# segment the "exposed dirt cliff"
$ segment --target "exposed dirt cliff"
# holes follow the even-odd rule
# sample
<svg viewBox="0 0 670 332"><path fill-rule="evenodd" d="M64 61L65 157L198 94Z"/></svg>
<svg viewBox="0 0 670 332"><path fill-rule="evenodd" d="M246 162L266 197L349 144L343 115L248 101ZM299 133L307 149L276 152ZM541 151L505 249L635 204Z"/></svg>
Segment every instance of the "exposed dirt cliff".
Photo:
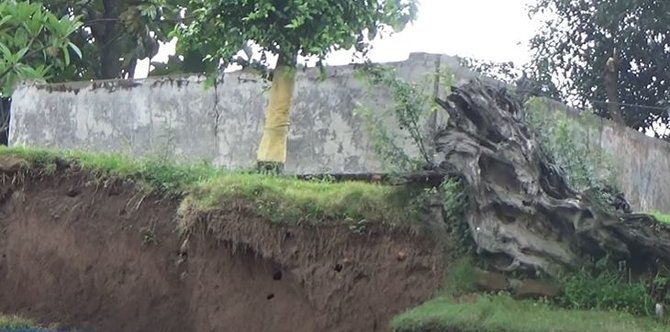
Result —
<svg viewBox="0 0 670 332"><path fill-rule="evenodd" d="M9 167L1 174L0 195L0 312L21 314L45 323L58 322L63 325L102 331L385 331L392 316L433 296L441 281L443 264L437 245L426 236L399 228L395 229L371 224L364 235L353 232L345 225L333 223L328 226L279 226L266 221L247 203L240 201L223 201L219 210L179 214L179 199L144 195L131 184L120 181L97 182L87 173L70 166L51 175L17 176Z"/></svg>

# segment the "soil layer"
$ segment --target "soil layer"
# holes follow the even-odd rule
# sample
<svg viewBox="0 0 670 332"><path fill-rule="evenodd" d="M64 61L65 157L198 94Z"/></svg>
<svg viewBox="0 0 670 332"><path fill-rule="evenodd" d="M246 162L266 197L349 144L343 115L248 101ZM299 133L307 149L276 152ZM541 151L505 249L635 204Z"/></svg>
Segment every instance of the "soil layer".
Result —
<svg viewBox="0 0 670 332"><path fill-rule="evenodd" d="M87 174L72 172L66 175L23 179L18 185L5 175L0 190L0 312L23 315L42 323L57 322L64 326L96 331L385 331L392 316L433 297L442 277L442 259L434 242L416 233L370 225L364 234L358 234L345 226L291 227L273 225L259 217L250 206L240 202L223 202L220 210L204 214L178 216L179 200L143 195L131 185L122 183L94 184ZM187 234L179 231L179 223L189 225Z"/></svg>

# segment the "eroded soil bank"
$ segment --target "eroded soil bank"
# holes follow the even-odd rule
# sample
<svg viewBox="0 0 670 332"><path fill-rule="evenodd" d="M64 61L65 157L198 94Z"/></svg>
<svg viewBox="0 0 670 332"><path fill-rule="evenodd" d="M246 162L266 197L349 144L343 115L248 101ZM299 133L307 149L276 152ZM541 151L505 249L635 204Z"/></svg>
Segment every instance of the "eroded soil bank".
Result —
<svg viewBox="0 0 670 332"><path fill-rule="evenodd" d="M103 187L87 182L89 177L76 173L40 179L29 178L15 185L5 176L0 188L0 312L21 314L44 323L55 323L97 331L385 331L392 316L432 297L442 278L442 262L435 244L424 237L401 230L392 231L378 226L369 227L367 235L357 234L345 226L299 227L275 226L258 217L251 206L233 202L222 204L220 211L197 217L188 237L178 231L178 201L156 197L145 197L125 183Z"/></svg>

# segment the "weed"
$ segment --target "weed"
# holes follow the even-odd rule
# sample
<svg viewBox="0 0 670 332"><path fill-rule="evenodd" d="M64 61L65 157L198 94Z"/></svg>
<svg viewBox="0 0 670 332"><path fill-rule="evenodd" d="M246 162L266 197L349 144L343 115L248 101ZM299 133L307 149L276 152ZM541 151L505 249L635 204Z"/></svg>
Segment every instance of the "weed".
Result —
<svg viewBox="0 0 670 332"><path fill-rule="evenodd" d="M364 79L373 86L389 88L393 99L393 105L389 110L385 110L382 114L391 112L400 130L407 133L418 152L418 158L406 151L406 146L399 138L398 132L388 130L384 117L378 117L377 112L361 106L357 110L357 114L362 115L364 125L370 137L375 152L380 158L386 171L394 173L418 171L423 166L433 164L433 145L426 139L423 122L431 108L431 97L421 91L418 85L401 80L392 68L380 66L366 66L362 71Z"/></svg>
<svg viewBox="0 0 670 332"><path fill-rule="evenodd" d="M556 300L557 304L564 308L581 310L586 309L611 310L623 311L638 315L651 315L653 311L654 302L647 289L646 285L640 281L633 281L627 282L623 276L619 273L605 270L595 275L582 271L564 278L563 282L563 292Z"/></svg>
<svg viewBox="0 0 670 332"><path fill-rule="evenodd" d="M349 225L349 229L355 234L364 235L367 231L367 224L368 224L367 220L363 219L356 221L354 220L349 218L347 221Z"/></svg>
<svg viewBox="0 0 670 332"><path fill-rule="evenodd" d="M155 246L159 244L158 238L155 232L151 229L145 229L141 231L142 241L142 245L145 246Z"/></svg>
<svg viewBox="0 0 670 332"><path fill-rule="evenodd" d="M449 295L458 296L468 294L477 291L476 282L476 271L475 266L472 260L469 256L465 256L454 263L453 267L449 270L446 280L445 290Z"/></svg>
<svg viewBox="0 0 670 332"><path fill-rule="evenodd" d="M540 99L533 98L528 103L526 115L526 120L531 129L536 133L536 137L544 149L555 163L563 169L570 185L581 191L594 187L602 187L616 183L615 173L617 173L610 154L598 147L590 147L587 130L578 125L577 120L571 118L563 112L549 110Z"/></svg>
<svg viewBox="0 0 670 332"><path fill-rule="evenodd" d="M432 168L434 164L434 144L428 140L425 134L426 130L424 123L429 112L437 112L438 108L433 100L434 96L425 93L419 85L406 82L398 77L395 71L391 68L380 66L368 66L361 73L368 83L374 86L388 88L393 98L393 104L387 112L391 112L401 132L406 132L418 153L418 158L407 152L408 148L398 140L397 131L388 130L386 124L381 117L376 117L369 109L359 108L359 112L363 115L365 127L371 137L374 149L385 169L393 174L414 172L427 167ZM446 222L454 226L463 236L467 237L467 225L463 225L463 217L465 209L465 198L462 183L458 179L447 178L439 188L427 188L414 199L414 205L421 206L436 197L442 197L443 216ZM448 93L456 77L446 68L442 68L432 79L438 80Z"/></svg>
<svg viewBox="0 0 670 332"><path fill-rule="evenodd" d="M460 179L454 178L446 178L441 184L439 189L442 199L443 211L446 223L458 223L462 221L466 206L466 202L464 190Z"/></svg>

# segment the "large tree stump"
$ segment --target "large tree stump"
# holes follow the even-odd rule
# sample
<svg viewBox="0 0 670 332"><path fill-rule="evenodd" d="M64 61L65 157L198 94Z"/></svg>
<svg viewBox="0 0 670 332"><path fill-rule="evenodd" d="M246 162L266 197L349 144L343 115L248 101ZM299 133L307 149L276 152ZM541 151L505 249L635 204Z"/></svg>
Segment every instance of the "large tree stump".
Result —
<svg viewBox="0 0 670 332"><path fill-rule="evenodd" d="M435 136L437 171L446 174L458 174L465 182L468 204L465 218L479 252L506 258L506 262L497 268L504 271L519 270L539 271L554 275L563 268L583 266L606 255L617 260L626 260L632 264L653 264L659 260L667 263L670 258L670 227L658 224L652 216L641 214L627 214L604 208L585 195L570 188L563 173L544 151L524 121L520 103L503 88L493 86L478 80L474 80L460 87L454 87L447 100L436 100L450 115Z"/></svg>

